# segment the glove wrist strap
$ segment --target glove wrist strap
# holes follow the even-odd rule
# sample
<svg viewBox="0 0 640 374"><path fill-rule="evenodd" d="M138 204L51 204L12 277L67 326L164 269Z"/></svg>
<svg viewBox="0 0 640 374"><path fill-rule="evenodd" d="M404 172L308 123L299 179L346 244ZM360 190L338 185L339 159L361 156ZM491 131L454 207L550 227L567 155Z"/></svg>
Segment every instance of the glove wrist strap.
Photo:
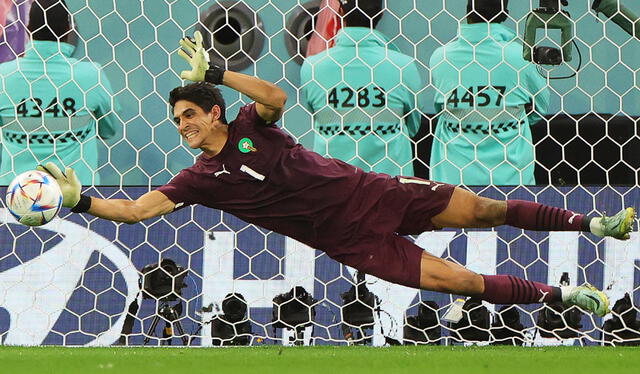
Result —
<svg viewBox="0 0 640 374"><path fill-rule="evenodd" d="M219 85L222 84L224 74L226 70L216 65L211 64L210 66L209 64L209 68L205 73L205 81L211 83L215 85Z"/></svg>
<svg viewBox="0 0 640 374"><path fill-rule="evenodd" d="M86 212L90 209L91 205L91 197L86 195L80 194L80 199L76 205L76 206L70 210L74 213L82 213Z"/></svg>

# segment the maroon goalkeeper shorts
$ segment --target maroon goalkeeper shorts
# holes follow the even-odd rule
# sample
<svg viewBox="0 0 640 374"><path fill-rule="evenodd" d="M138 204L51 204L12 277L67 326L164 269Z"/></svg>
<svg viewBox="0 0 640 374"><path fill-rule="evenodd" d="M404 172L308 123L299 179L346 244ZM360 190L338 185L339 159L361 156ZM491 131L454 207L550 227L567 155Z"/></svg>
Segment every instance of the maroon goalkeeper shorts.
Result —
<svg viewBox="0 0 640 374"><path fill-rule="evenodd" d="M329 256L342 263L390 282L416 288L420 287L421 259L424 250L402 235L415 235L436 229L430 219L445 210L455 189L452 185L412 178L401 177L396 179L396 186L381 196L379 205L361 220L359 229L349 242L339 248L326 252Z"/></svg>
<svg viewBox="0 0 640 374"><path fill-rule="evenodd" d="M332 256L335 260L365 273L393 283L415 288L420 288L420 273L421 257L424 250L409 240L396 234L387 234L385 235L373 235L350 248L351 253L344 252L338 255Z"/></svg>

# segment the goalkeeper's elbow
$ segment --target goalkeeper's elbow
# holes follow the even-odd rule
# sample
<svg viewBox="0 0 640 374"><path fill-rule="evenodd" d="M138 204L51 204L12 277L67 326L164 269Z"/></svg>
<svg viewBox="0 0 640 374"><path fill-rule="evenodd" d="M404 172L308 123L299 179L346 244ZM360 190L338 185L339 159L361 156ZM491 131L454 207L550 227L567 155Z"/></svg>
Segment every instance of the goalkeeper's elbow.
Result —
<svg viewBox="0 0 640 374"><path fill-rule="evenodd" d="M276 85L272 83L265 81L267 89L262 93L262 97L259 101L260 103L271 110L276 111L282 111L286 104L288 97L286 93L283 89Z"/></svg>
<svg viewBox="0 0 640 374"><path fill-rule="evenodd" d="M278 87L277 88L273 93L272 97L273 105L274 107L281 110L285 107L288 97L285 91Z"/></svg>

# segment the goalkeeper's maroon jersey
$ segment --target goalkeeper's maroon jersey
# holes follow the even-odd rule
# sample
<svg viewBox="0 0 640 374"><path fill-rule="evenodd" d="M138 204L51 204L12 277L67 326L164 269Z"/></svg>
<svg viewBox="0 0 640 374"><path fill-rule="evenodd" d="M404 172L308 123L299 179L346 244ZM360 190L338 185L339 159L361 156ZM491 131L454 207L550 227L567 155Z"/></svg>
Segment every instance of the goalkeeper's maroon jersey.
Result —
<svg viewBox="0 0 640 374"><path fill-rule="evenodd" d="M432 228L430 220L415 216L405 221L405 216L419 209L424 214L437 214L446 207L450 191L444 198L431 196L429 202L410 199L412 184L384 174L369 173L339 160L325 158L303 147L275 125L270 125L258 116L254 103L241 108L236 119L229 124L229 137L221 152L212 158L201 154L194 165L183 170L167 184L157 189L179 206L198 204L228 212L243 220L288 236L327 253L332 257L351 253L355 244L363 237L372 233L418 233ZM424 184L420 193L424 195Z"/></svg>

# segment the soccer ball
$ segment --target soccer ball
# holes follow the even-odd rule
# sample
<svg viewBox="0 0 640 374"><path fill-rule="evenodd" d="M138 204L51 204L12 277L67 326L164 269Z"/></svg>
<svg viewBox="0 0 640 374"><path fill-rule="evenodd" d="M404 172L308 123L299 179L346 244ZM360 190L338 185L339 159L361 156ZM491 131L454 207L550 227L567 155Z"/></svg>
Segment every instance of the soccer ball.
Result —
<svg viewBox="0 0 640 374"><path fill-rule="evenodd" d="M47 223L56 216L62 205L63 197L59 185L53 177L46 173L34 170L23 173L17 176L8 187L6 195L6 204L11 214L15 217L17 221L25 225L32 226L39 226Z"/></svg>

